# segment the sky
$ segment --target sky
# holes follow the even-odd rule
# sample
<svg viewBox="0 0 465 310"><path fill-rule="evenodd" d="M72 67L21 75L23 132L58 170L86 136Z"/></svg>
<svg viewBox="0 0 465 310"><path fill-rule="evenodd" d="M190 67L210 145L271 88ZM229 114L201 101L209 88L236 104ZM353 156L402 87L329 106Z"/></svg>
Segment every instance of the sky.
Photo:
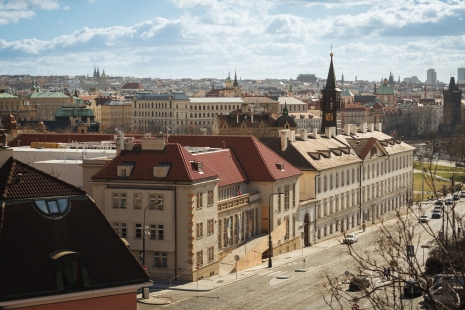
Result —
<svg viewBox="0 0 465 310"><path fill-rule="evenodd" d="M422 81L426 80L426 71L431 68L436 69L438 80L448 83L451 76L457 77L457 68L465 65L465 0L242 0L0 0L0 74L61 75L92 75L95 66L110 76L126 76L160 78L226 78L230 72L243 79L290 78L294 79L301 73L312 73L326 79L332 49L336 75L339 80L343 74L346 81L361 80L378 81L392 73L396 79L417 76Z"/></svg>

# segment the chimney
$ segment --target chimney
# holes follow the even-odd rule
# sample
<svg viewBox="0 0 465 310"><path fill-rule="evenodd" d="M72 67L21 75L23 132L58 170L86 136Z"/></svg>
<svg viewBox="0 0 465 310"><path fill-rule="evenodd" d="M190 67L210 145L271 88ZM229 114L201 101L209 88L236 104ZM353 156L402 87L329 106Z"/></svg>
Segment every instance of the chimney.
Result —
<svg viewBox="0 0 465 310"><path fill-rule="evenodd" d="M290 133L290 135L289 139L291 142L295 142L295 133L297 132L293 131L288 132Z"/></svg>
<svg viewBox="0 0 465 310"><path fill-rule="evenodd" d="M306 129L302 129L301 132L300 137L301 135L301 139L304 141L307 141L308 140L307 131Z"/></svg>
<svg viewBox="0 0 465 310"><path fill-rule="evenodd" d="M332 128L330 127L326 127L325 130L325 136L330 139L331 138L331 134Z"/></svg>
<svg viewBox="0 0 465 310"><path fill-rule="evenodd" d="M314 127L316 128L313 128L313 137L316 139L320 138L318 134L318 128Z"/></svg>
<svg viewBox="0 0 465 310"><path fill-rule="evenodd" d="M369 124L370 128L370 132L374 132L374 123L371 123Z"/></svg>
<svg viewBox="0 0 465 310"><path fill-rule="evenodd" d="M367 123L362 123L361 126L361 132L365 134L367 133Z"/></svg>
<svg viewBox="0 0 465 310"><path fill-rule="evenodd" d="M120 154L122 152L120 151L124 149L124 133L120 130L119 129L118 134L116 141L116 155Z"/></svg>
<svg viewBox="0 0 465 310"><path fill-rule="evenodd" d="M342 135L342 125L341 120L337 120L336 123L335 135Z"/></svg>
<svg viewBox="0 0 465 310"><path fill-rule="evenodd" d="M382 123L378 123L378 131L381 132L382 132Z"/></svg>
<svg viewBox="0 0 465 310"><path fill-rule="evenodd" d="M353 125L350 125L350 132L352 135L356 135L357 133L357 126L355 124L351 124Z"/></svg>
<svg viewBox="0 0 465 310"><path fill-rule="evenodd" d="M9 158L13 156L13 150L7 146L7 142L6 130L4 129L0 129L0 167L2 167L6 162Z"/></svg>
<svg viewBox="0 0 465 310"><path fill-rule="evenodd" d="M134 138L132 137L128 137L124 138L124 150L131 151L133 149L134 143Z"/></svg>
<svg viewBox="0 0 465 310"><path fill-rule="evenodd" d="M164 150L165 146L165 138L163 137L158 137L154 138L148 137L143 137L145 138L141 138L141 144L142 150Z"/></svg>
<svg viewBox="0 0 465 310"><path fill-rule="evenodd" d="M344 134L346 135L350 135L351 131L351 124L347 124L345 125L344 126Z"/></svg>
<svg viewBox="0 0 465 310"><path fill-rule="evenodd" d="M282 130L280 131L281 143L281 151L286 151L287 147L287 145L288 141L287 143L288 130Z"/></svg>

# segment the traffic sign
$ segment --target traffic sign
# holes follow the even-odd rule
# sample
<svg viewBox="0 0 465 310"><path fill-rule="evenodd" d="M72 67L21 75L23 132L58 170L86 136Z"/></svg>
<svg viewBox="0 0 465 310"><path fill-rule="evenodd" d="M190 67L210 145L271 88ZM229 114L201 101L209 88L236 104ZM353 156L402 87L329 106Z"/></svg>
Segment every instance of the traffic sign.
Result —
<svg viewBox="0 0 465 310"><path fill-rule="evenodd" d="M235 255L234 257L235 261L239 261L240 260L240 256L239 255Z"/></svg>
<svg viewBox="0 0 465 310"><path fill-rule="evenodd" d="M199 269L200 268L200 264L197 263L196 265L196 269Z"/></svg>
<svg viewBox="0 0 465 310"><path fill-rule="evenodd" d="M347 276L349 275L349 271L347 270L343 273Z"/></svg>
<svg viewBox="0 0 465 310"><path fill-rule="evenodd" d="M421 248L430 248L430 246L428 245L421 245Z"/></svg>
<svg viewBox="0 0 465 310"><path fill-rule="evenodd" d="M148 271L148 267L146 265L142 265L142 268L146 271Z"/></svg>
<svg viewBox="0 0 465 310"><path fill-rule="evenodd" d="M358 310L360 308L358 304L353 304L351 308L353 310Z"/></svg>

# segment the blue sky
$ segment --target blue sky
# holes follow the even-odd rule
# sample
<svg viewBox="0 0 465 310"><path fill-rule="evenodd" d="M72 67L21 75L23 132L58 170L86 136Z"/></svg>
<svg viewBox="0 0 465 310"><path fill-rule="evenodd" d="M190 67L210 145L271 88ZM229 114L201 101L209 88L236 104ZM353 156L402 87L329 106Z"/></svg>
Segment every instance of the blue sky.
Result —
<svg viewBox="0 0 465 310"><path fill-rule="evenodd" d="M346 79L380 80L392 71L396 79L415 75L425 81L427 69L436 68L438 79L448 82L451 76L457 76L457 67L465 66L465 0L269 0L0 0L0 74L65 75L92 74L95 65L111 76L130 76L159 78L206 77L224 78L236 69L242 79L295 78L300 73L313 73L326 78L329 62L330 44L333 48L335 69L339 79L343 72Z"/></svg>

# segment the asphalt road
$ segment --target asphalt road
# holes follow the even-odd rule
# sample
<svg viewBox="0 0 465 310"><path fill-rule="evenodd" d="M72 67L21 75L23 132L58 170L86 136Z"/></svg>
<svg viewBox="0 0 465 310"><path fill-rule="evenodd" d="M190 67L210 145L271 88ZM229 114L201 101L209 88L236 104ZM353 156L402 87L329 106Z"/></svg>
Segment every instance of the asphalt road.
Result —
<svg viewBox="0 0 465 310"><path fill-rule="evenodd" d="M327 276L338 277L343 281L346 269L353 274L357 274L357 267L353 258L349 255L347 246L342 244L307 257L306 267L308 272L295 272L303 267L303 262L299 260L270 270L263 270L248 278L206 293L173 291L161 293L159 297L170 299L173 303L168 306L152 306L138 303L138 310L161 309L246 309L331 309L325 301L330 302L331 293L323 286L328 283ZM376 242L379 236L376 231L360 237L358 242L353 245L354 250L360 253L364 251L372 252L375 248ZM426 244L431 238L416 220L412 220L421 239L421 244ZM424 308L421 296L413 299L402 300L403 303L412 304L412 309L420 309ZM436 233L440 230L443 221L436 219L432 219L429 224ZM367 300L359 300L358 303L362 310L370 308ZM434 205L430 202L425 209L427 214L431 214ZM462 199L457 208L459 210L465 207L465 199ZM417 257L421 262L423 253L420 249L417 253ZM360 296L360 292L347 292L355 297ZM348 288L348 284L341 284L343 289ZM349 310L351 305L347 304Z"/></svg>

